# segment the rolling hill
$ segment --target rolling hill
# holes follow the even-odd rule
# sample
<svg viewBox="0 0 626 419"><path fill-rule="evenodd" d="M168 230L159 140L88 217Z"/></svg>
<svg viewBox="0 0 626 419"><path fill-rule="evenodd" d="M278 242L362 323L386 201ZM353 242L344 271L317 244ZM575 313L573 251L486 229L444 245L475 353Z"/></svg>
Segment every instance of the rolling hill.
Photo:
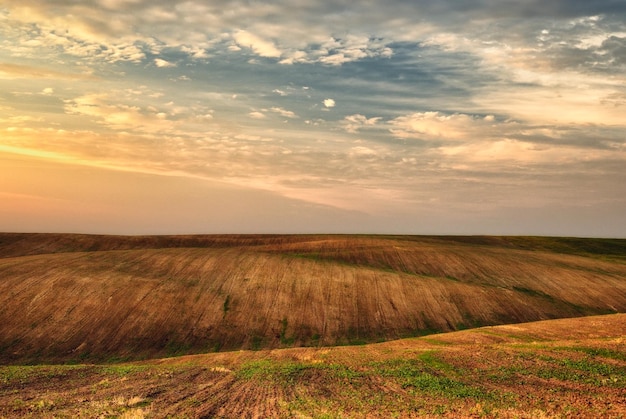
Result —
<svg viewBox="0 0 626 419"><path fill-rule="evenodd" d="M375 342L483 326L626 312L626 240L525 237L462 237L303 235L146 236L140 237L8 233L0 235L0 363L83 362L135 360L240 349L265 349L305 346L314 347Z"/></svg>
<svg viewBox="0 0 626 419"><path fill-rule="evenodd" d="M271 350L226 352L119 363L64 365L0 365L0 418L80 417L159 418L434 418L623 418L626 414L626 348L626 314L606 315L489 327L360 346L291 348Z"/></svg>

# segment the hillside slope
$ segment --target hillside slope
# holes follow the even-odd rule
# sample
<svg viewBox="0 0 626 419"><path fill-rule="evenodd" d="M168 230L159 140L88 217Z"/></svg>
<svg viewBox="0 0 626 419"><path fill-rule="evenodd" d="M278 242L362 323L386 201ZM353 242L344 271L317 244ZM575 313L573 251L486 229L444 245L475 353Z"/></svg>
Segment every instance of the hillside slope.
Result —
<svg viewBox="0 0 626 419"><path fill-rule="evenodd" d="M626 413L626 347L626 314L609 315L490 327L368 345L325 348L296 348L256 351L240 351L167 358L120 364L76 365L0 366L0 418L72 417L193 418L339 417L343 418L436 417L461 418L623 418Z"/></svg>
<svg viewBox="0 0 626 419"><path fill-rule="evenodd" d="M625 241L586 239L492 238L451 238L396 236L206 236L138 237L0 234L0 362L25 362L133 359L237 349L252 349L363 343L480 326L609 313L626 312L626 264L621 249Z"/></svg>

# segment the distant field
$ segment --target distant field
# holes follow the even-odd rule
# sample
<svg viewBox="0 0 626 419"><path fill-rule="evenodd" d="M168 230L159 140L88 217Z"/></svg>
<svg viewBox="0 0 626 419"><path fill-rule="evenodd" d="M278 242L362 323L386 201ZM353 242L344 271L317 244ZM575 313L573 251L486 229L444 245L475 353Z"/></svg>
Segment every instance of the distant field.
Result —
<svg viewBox="0 0 626 419"><path fill-rule="evenodd" d="M20 365L0 366L0 417L13 418L67 417L176 418L364 418L416 417L589 418L624 418L626 411L626 313L600 316L491 327L360 346L301 348L227 352L124 363L64 365Z"/></svg>
<svg viewBox="0 0 626 419"><path fill-rule="evenodd" d="M0 234L0 359L1 363L86 362L111 362L243 349L255 350L304 346L313 347L370 343L483 326L626 312L626 240L526 237L471 237L288 235L157 236L133 237L44 234Z"/></svg>

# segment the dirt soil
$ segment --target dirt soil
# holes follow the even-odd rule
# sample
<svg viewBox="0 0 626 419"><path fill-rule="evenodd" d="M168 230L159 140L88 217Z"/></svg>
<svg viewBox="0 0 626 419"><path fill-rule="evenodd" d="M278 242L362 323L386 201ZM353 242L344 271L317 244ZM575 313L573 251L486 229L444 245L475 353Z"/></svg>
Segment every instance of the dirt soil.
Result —
<svg viewBox="0 0 626 419"><path fill-rule="evenodd" d="M115 364L47 365L28 366L0 366L0 418L43 417L201 418L332 417L360 418L417 417L588 418L620 418L626 416L626 314L547 321L509 326L498 326L362 346L227 352Z"/></svg>

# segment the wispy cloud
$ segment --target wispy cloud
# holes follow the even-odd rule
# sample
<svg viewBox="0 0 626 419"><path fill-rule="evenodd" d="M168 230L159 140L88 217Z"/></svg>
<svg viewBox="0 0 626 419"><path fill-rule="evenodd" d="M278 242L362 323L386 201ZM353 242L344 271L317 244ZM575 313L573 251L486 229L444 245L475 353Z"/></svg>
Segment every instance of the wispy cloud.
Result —
<svg viewBox="0 0 626 419"><path fill-rule="evenodd" d="M446 114L430 111L432 112L420 112L396 118L390 122L392 127L390 131L395 136L402 138L407 138L427 140L455 140L470 141L478 137L492 136L494 132L494 128L497 128L494 115L479 116L456 113L454 114Z"/></svg>
<svg viewBox="0 0 626 419"><path fill-rule="evenodd" d="M257 119L262 119L266 118L266 115L264 113L257 111L253 111L248 114L248 115L250 118Z"/></svg>
<svg viewBox="0 0 626 419"><path fill-rule="evenodd" d="M94 80L98 78L91 74L80 74L64 72L50 69L49 68L9 63L0 63L0 79L30 79L34 78L39 79L85 80Z"/></svg>
<svg viewBox="0 0 626 419"><path fill-rule="evenodd" d="M160 173L255 188L302 201L393 219L414 220L414 214L443 214L462 225L463 214L495 210L503 220L512 206L560 208L621 208L614 195L626 195L626 123L623 116L626 105L626 6L623 1L572 2L506 1L389 1L362 5L298 0L267 3L240 1L97 0L93 2L7 1L0 10L0 145L36 153L28 157L54 160L62 155L94 166Z"/></svg>
<svg viewBox="0 0 626 419"><path fill-rule="evenodd" d="M284 117L289 118L298 118L298 116L292 111L287 110L280 107L273 107L269 109L271 110L270 111L278 114Z"/></svg>
<svg viewBox="0 0 626 419"><path fill-rule="evenodd" d="M349 115L344 118L343 123L345 130L350 133L356 133L362 128L367 128L376 126L382 118L378 117L367 118L366 116L359 114L355 114L353 115Z"/></svg>

